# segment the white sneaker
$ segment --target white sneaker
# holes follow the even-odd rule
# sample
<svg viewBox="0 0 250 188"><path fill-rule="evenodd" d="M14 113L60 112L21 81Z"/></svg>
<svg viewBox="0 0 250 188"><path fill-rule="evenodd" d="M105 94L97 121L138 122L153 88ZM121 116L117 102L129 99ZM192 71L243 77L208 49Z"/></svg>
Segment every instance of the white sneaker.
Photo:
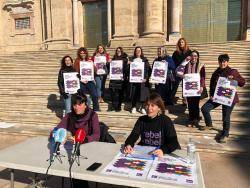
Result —
<svg viewBox="0 0 250 188"><path fill-rule="evenodd" d="M136 113L136 108L132 108L132 109L131 113L134 114Z"/></svg>
<svg viewBox="0 0 250 188"><path fill-rule="evenodd" d="M145 115L146 113L146 111L143 107L141 110L141 113Z"/></svg>

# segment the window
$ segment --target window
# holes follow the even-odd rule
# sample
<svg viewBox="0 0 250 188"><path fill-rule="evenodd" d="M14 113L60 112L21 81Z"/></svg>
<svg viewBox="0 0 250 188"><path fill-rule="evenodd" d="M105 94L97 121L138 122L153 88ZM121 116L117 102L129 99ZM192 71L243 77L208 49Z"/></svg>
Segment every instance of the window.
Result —
<svg viewBox="0 0 250 188"><path fill-rule="evenodd" d="M18 30L26 29L30 29L30 17L24 17L26 18L21 18L15 19L15 29Z"/></svg>

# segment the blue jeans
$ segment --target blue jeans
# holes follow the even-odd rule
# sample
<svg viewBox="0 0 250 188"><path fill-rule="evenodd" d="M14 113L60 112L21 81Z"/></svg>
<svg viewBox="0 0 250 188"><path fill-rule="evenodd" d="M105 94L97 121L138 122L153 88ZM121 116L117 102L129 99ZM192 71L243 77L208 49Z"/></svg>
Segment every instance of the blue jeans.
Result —
<svg viewBox="0 0 250 188"><path fill-rule="evenodd" d="M223 126L223 130L222 134L225 136L229 136L230 124L230 119L231 113L233 109L235 104L233 103L231 107L224 105L222 105L222 114ZM209 100L202 106L201 110L204 117L205 122L206 126L210 126L212 125L212 121L210 113L210 111L216 108L222 104L220 104L216 103L211 100Z"/></svg>
<svg viewBox="0 0 250 188"><path fill-rule="evenodd" d="M65 114L72 112L71 111L71 94L67 94L68 96L68 98L66 99L64 99L64 104Z"/></svg>
<svg viewBox="0 0 250 188"><path fill-rule="evenodd" d="M92 99L93 103L93 110L95 111L99 111L99 106L98 99L97 90L96 86L93 81L89 81L87 84L83 84L82 81L80 85L82 92L83 90L84 95L85 94L89 93Z"/></svg>
<svg viewBox="0 0 250 188"><path fill-rule="evenodd" d="M97 94L98 98L100 98L102 94L102 89L101 91L102 87L102 78L103 80L102 76L96 76L95 79L96 84Z"/></svg>

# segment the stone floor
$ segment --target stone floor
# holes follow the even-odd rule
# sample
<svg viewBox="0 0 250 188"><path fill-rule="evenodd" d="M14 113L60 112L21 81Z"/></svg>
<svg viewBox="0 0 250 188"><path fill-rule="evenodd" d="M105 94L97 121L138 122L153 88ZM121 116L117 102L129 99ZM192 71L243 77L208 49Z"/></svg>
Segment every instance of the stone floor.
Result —
<svg viewBox="0 0 250 188"><path fill-rule="evenodd" d="M202 167L205 183L206 188L250 188L250 158L236 155L221 154L215 153L201 152L200 155ZM15 188L29 188L28 184L32 183L33 174L29 172L20 171L16 171L15 176ZM0 135L0 149L13 145L26 139L26 136L11 136L5 135ZM0 188L9 188L9 171L6 169L0 167ZM48 183L49 187L53 188L57 188L61 187L61 178L57 177L50 177ZM107 187L116 188L121 188L121 186L113 186L105 184L98 184L98 188L109 188ZM69 187L69 182L66 178L65 183L65 188ZM90 182L90 186L93 188L95 187L95 183Z"/></svg>

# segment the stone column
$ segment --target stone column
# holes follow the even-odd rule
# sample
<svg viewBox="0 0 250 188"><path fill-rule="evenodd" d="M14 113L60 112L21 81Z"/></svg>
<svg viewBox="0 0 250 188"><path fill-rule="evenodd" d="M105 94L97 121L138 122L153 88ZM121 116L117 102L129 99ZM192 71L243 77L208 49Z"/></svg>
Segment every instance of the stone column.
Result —
<svg viewBox="0 0 250 188"><path fill-rule="evenodd" d="M172 0L171 3L171 32L169 36L169 42L172 43L176 43L179 38L181 37L180 32L180 21L181 5L181 0Z"/></svg>
<svg viewBox="0 0 250 188"><path fill-rule="evenodd" d="M78 16L78 0L73 0L73 46L78 47L79 45L79 31Z"/></svg>
<svg viewBox="0 0 250 188"><path fill-rule="evenodd" d="M138 0L125 0L127 1L121 0L114 0L114 32L113 39L111 39L111 46L114 47L123 45L126 46L135 45L136 40L138 37L138 13L137 15Z"/></svg>
<svg viewBox="0 0 250 188"><path fill-rule="evenodd" d="M108 36L108 41L110 41L112 37L112 27L111 16L112 12L111 7L111 0L107 0L107 24L108 30L107 28Z"/></svg>
<svg viewBox="0 0 250 188"><path fill-rule="evenodd" d="M163 0L145 0L144 3L144 21L145 19L144 26L144 31L143 33L144 37L155 37L164 35L163 28Z"/></svg>
<svg viewBox="0 0 250 188"><path fill-rule="evenodd" d="M250 3L248 0L247 5L247 24L246 39L248 41L250 41Z"/></svg>

